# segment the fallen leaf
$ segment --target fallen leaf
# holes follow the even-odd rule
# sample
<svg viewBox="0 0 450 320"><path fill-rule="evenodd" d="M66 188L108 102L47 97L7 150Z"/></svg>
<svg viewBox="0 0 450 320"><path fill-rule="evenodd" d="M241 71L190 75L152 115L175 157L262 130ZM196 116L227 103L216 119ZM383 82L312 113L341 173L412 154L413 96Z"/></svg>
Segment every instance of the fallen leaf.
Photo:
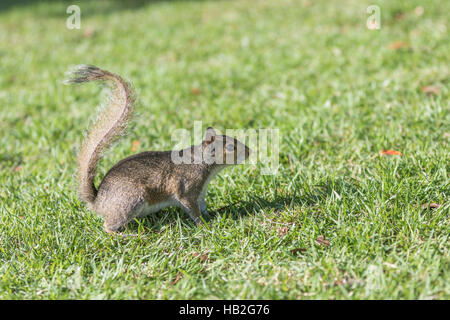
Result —
<svg viewBox="0 0 450 320"><path fill-rule="evenodd" d="M330 246L328 245L330 244L328 240L327 241L323 235L321 235L316 239L316 243L320 245L326 246Z"/></svg>
<svg viewBox="0 0 450 320"><path fill-rule="evenodd" d="M342 280L336 280L334 281L334 285L335 287L340 285L344 285L346 284L346 280L344 279L340 279Z"/></svg>
<svg viewBox="0 0 450 320"><path fill-rule="evenodd" d="M90 37L95 34L95 30L92 28L86 28L83 33L84 37Z"/></svg>
<svg viewBox="0 0 450 320"><path fill-rule="evenodd" d="M171 284L171 285L175 285L183 276L181 272L178 272L178 273L175 279Z"/></svg>
<svg viewBox="0 0 450 320"><path fill-rule="evenodd" d="M296 248L289 251L293 254L301 253L299 254L301 254L307 251L307 249L305 248Z"/></svg>
<svg viewBox="0 0 450 320"><path fill-rule="evenodd" d="M195 95L197 95L201 94L201 89L197 88L193 87L195 88L191 88L191 93Z"/></svg>
<svg viewBox="0 0 450 320"><path fill-rule="evenodd" d="M400 12L395 15L395 19L399 21L404 19L405 18L405 14L402 12Z"/></svg>
<svg viewBox="0 0 450 320"><path fill-rule="evenodd" d="M396 50L406 48L408 48L408 44L404 42L400 41L396 41L394 42L390 44L389 44L388 48L391 50Z"/></svg>
<svg viewBox="0 0 450 320"><path fill-rule="evenodd" d="M432 209L436 209L440 207L442 205L435 203L426 203L422 205L421 208L424 209L428 209L428 208Z"/></svg>
<svg viewBox="0 0 450 320"><path fill-rule="evenodd" d="M200 254L196 252L195 251L192 255L195 257L199 257L199 259L203 262L207 260L208 260L208 255L206 254Z"/></svg>
<svg viewBox="0 0 450 320"><path fill-rule="evenodd" d="M24 219L24 216L19 215L18 218L23 219Z"/></svg>
<svg viewBox="0 0 450 320"><path fill-rule="evenodd" d="M289 228L285 226L285 227L278 228L277 231L278 234L281 238L281 236L285 236L288 233L289 229Z"/></svg>
<svg viewBox="0 0 450 320"><path fill-rule="evenodd" d="M439 90L437 87L431 86L425 86L422 88L422 92L430 95L435 94L433 95L438 95L440 91Z"/></svg>
<svg viewBox="0 0 450 320"><path fill-rule="evenodd" d="M139 140L135 140L132 142L132 146L131 150L132 152L136 152L140 144L140 141Z"/></svg>
<svg viewBox="0 0 450 320"><path fill-rule="evenodd" d="M424 12L424 8L421 6L419 6L415 8L414 11L415 15L417 16L421 16Z"/></svg>
<svg viewBox="0 0 450 320"><path fill-rule="evenodd" d="M402 153L401 152L390 149L386 150L382 150L381 153L383 155L400 155L401 157Z"/></svg>

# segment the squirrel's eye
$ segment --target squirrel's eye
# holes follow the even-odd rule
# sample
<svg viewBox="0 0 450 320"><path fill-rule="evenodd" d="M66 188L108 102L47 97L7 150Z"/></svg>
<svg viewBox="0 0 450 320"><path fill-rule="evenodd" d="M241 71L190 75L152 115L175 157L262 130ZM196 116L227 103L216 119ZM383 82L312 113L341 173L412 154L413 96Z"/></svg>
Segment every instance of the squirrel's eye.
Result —
<svg viewBox="0 0 450 320"><path fill-rule="evenodd" d="M233 144L230 144L226 145L226 150L229 151L233 151L234 149L234 145Z"/></svg>

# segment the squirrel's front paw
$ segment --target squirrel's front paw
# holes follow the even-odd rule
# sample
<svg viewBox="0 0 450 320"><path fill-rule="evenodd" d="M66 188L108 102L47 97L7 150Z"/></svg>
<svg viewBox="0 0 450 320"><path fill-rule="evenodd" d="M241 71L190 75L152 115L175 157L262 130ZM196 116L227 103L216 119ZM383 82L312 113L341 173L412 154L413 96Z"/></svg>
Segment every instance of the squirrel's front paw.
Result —
<svg viewBox="0 0 450 320"><path fill-rule="evenodd" d="M202 213L202 217L203 217L205 221L210 221L212 217L207 211L206 211Z"/></svg>

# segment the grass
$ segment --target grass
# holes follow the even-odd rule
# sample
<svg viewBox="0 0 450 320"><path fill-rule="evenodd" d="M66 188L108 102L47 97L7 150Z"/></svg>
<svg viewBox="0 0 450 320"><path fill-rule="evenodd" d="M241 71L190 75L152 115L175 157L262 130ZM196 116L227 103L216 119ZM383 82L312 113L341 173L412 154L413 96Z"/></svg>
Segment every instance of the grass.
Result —
<svg viewBox="0 0 450 320"><path fill-rule="evenodd" d="M434 299L450 299L449 218L449 64L448 1L244 1L131 1L128 9L119 1L81 1L81 30L70 30L65 27L67 2L4 2L0 7L0 275L0 299ZM100 164L98 181L116 161L132 153L133 140L140 141L137 151L171 149L171 133L178 128L192 129L195 120L219 128L278 128L280 132L280 167L276 176L261 175L261 166L239 166L225 171L211 184L207 197L209 211L215 216L206 227L197 228L184 213L172 208L130 224L125 231L139 235L134 238L113 237L103 232L102 221L77 200L75 180L76 156L81 139L105 94L96 84L73 87L63 86L61 82L68 67L82 63L94 64L130 78L138 93L137 115L128 135L115 145ZM377 4L381 10L381 30L366 29L367 6ZM382 156L379 151L389 149L400 151L402 156ZM424 202L441 204L439 209L421 209ZM437 93L423 93L424 86L438 89Z"/></svg>

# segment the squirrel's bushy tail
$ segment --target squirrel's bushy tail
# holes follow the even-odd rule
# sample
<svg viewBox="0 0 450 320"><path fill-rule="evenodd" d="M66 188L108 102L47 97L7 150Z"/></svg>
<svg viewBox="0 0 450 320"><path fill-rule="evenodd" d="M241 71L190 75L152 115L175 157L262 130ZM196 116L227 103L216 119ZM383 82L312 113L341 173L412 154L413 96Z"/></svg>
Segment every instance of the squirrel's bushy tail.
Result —
<svg viewBox="0 0 450 320"><path fill-rule="evenodd" d="M81 65L68 72L68 78L64 82L68 84L81 83L98 80L105 80L112 83L112 90L109 104L99 117L88 133L82 145L78 158L78 181L80 198L84 201L92 208L97 194L97 190L94 184L94 180L98 163L101 158L103 151L120 135L124 133L133 110L135 98L130 84L117 75L90 65Z"/></svg>

